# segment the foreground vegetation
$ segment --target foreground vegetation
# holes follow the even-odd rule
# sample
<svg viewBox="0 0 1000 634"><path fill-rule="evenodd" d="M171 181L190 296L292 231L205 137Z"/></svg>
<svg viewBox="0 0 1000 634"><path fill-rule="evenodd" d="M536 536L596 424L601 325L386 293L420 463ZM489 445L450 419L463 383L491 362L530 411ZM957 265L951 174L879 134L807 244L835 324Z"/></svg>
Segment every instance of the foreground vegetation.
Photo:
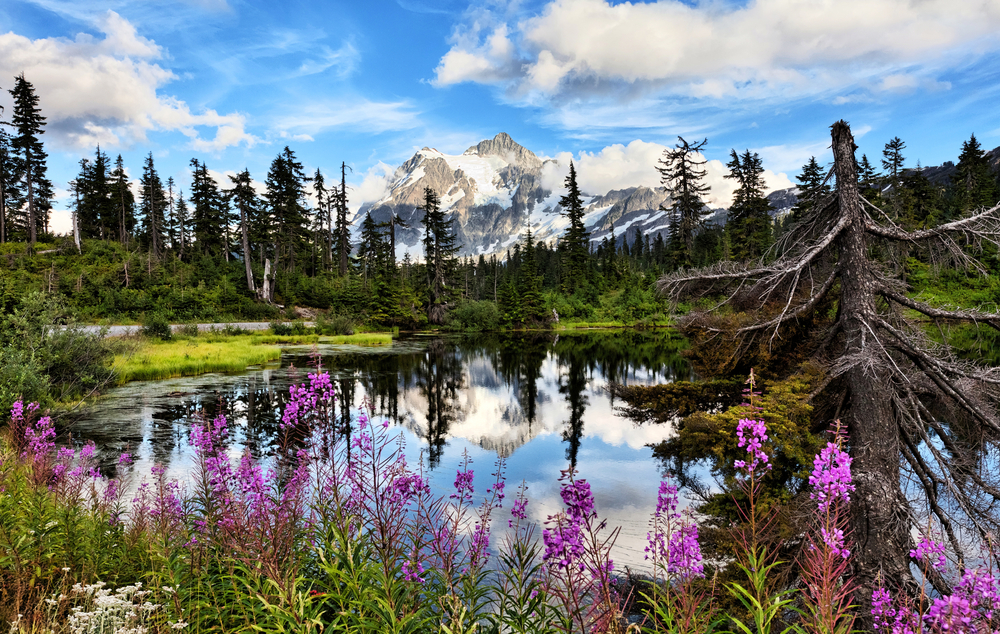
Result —
<svg viewBox="0 0 1000 634"><path fill-rule="evenodd" d="M776 574L776 537L758 501L776 451L764 421L749 418L757 407L751 384L750 403L736 407L740 456L731 495L740 514L730 530L738 548L724 561L703 561L696 517L678 511L677 487L667 479L660 484L658 504L651 517L647 551L653 577L641 578L616 570L610 554L616 533L600 520L587 482L566 471L560 481L564 509L546 520L540 534L523 485L513 492L507 488L502 460L496 464L484 494L477 494L473 466L468 458L458 470L450 495L435 497L420 469L410 468L390 427L361 414L349 435L340 427L330 375L314 374L293 388L282 418L283 444L274 456L231 458L225 417L196 422L189 437L196 454L194 474L186 486L166 479L162 465L145 474L135 473L129 453L119 456L109 474L101 475L94 446L56 449L52 422L33 406L16 402L2 447L0 472L0 617L11 623L11 632L166 632L170 630L288 632L635 632L776 632L790 626L797 632L851 632L857 623L849 608L851 539L844 529L853 486L843 434L834 434L815 457L810 477L809 529L799 562L805 584L790 586ZM877 631L950 633L995 631L1000 588L993 570L971 566L953 571L934 535L924 535L914 554L925 575L956 575L952 594L893 598L894 588L877 588L872 615ZM734 569L733 581L718 585L713 579L719 566Z"/></svg>

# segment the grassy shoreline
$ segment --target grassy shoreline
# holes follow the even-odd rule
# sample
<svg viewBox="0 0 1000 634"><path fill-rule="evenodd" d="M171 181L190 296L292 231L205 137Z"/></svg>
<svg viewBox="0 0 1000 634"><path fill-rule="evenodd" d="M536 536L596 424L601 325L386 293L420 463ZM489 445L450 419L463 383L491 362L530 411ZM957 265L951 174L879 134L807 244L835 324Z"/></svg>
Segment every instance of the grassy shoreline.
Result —
<svg viewBox="0 0 1000 634"><path fill-rule="evenodd" d="M281 345L303 345L316 344L378 346L391 345L392 335L385 333L361 333L353 335L321 336L313 334L299 335L279 335L261 333L257 334L207 337L175 337L169 341L142 340L134 351L116 356L112 364L118 372L118 386L137 380L158 380L217 372L240 372L253 365L259 365L278 360L281 355Z"/></svg>

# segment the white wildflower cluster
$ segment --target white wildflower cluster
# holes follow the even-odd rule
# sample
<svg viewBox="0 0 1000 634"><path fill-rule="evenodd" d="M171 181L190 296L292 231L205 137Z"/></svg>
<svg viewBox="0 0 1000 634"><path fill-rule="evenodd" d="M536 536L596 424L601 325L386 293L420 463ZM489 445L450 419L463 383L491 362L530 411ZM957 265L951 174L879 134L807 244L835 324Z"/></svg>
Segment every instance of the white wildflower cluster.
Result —
<svg viewBox="0 0 1000 634"><path fill-rule="evenodd" d="M67 594L54 595L45 601L51 627L42 627L41 632L67 631L71 634L145 634L149 633L148 620L150 615L162 606L152 603L146 599L153 592L142 589L142 582L114 589L108 588L104 581L88 585L76 583ZM71 605L65 625L65 631L57 622L67 605ZM10 633L22 632L19 620L12 623ZM174 625L174 629L181 629Z"/></svg>
<svg viewBox="0 0 1000 634"><path fill-rule="evenodd" d="M145 624L149 615L161 606L144 600L152 591L142 589L141 582L114 590L107 588L105 581L89 585L75 584L71 591L72 595L84 598L84 605L77 605L71 609L68 624L70 634L145 634L149 631Z"/></svg>

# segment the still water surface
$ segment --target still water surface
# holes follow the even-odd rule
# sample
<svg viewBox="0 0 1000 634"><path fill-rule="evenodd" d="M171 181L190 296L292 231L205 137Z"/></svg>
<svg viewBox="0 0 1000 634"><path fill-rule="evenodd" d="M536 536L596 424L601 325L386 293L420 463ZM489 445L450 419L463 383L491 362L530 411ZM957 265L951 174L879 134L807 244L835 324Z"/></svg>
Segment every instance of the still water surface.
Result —
<svg viewBox="0 0 1000 634"><path fill-rule="evenodd" d="M197 377L133 383L110 392L71 425L73 442L94 441L109 462L126 449L136 456L133 475L140 478L156 463L166 464L168 476L185 482L194 466L188 431L195 416L225 413L230 424L229 453L237 459L247 447L257 456L267 456L274 449L279 421L292 382L301 382L318 358L335 379L343 420L356 421L361 408L369 408L379 420L386 419L405 437L408 462L413 466L421 459L438 493L447 493L465 451L472 458L477 493L486 491L497 456L506 458L507 490L512 493L523 479L528 486L530 516L540 523L561 508L557 479L561 471L572 467L591 484L599 515L622 528L613 557L619 565L642 566L648 518L654 507L662 467L652 456L651 446L671 434L669 426L637 425L621 415L605 387L611 382L646 385L691 378L689 366L678 353L680 341L667 331L608 331L565 335L406 336L394 341L392 347L300 346L286 348L280 362L233 375L210 374ZM507 525L509 501L495 521L495 535Z"/></svg>

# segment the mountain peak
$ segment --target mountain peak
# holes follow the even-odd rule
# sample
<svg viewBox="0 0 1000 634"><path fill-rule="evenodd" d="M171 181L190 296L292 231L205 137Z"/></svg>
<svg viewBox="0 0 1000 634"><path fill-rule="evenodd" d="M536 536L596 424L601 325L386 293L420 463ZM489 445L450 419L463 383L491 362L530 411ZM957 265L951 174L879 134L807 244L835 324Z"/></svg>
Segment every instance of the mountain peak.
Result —
<svg viewBox="0 0 1000 634"><path fill-rule="evenodd" d="M469 155L477 155L481 157L496 156L505 159L510 163L514 163L526 167L541 167L541 161L534 153L517 143L506 132L500 132L492 139L484 140L466 150L464 154Z"/></svg>

